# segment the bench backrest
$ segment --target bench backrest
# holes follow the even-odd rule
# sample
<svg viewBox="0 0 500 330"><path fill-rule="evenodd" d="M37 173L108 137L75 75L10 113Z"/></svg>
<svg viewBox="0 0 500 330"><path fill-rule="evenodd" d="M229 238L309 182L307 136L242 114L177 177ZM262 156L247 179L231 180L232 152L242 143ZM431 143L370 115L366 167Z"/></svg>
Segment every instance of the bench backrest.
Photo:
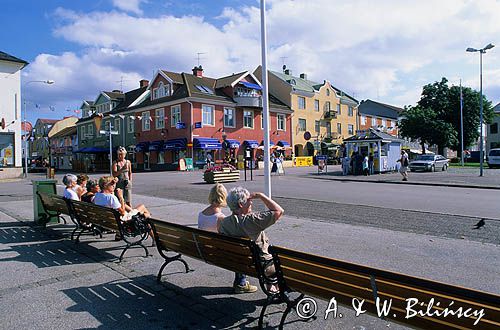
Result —
<svg viewBox="0 0 500 330"><path fill-rule="evenodd" d="M256 272L254 264L252 242L248 239L232 237L219 234L168 222L152 219L148 219L153 228L158 249L161 254L164 251L172 251L233 271L245 274L256 277Z"/></svg>
<svg viewBox="0 0 500 330"><path fill-rule="evenodd" d="M426 329L500 329L500 296L405 275L386 271L292 250L276 246L270 247L276 267L280 286L328 301L333 297L339 303L351 306L353 298L364 299L363 309L372 314L377 315L376 296L381 300L379 306L383 307L383 302L392 300L391 312L385 317L392 319L397 322ZM431 317L415 315L410 318L404 318L416 311L425 312L432 298L434 298L434 307L430 310L443 312L445 308L456 312L461 306L464 313L468 308L470 312L484 310L484 315L479 322L474 326L477 317L455 316L451 314L446 317L435 315ZM408 303L416 302L410 298L418 299L418 304L407 310ZM440 306L435 306L438 301ZM424 306L419 304L423 302Z"/></svg>
<svg viewBox="0 0 500 330"><path fill-rule="evenodd" d="M61 214L71 215L67 204L66 199L61 196L54 194L38 191L36 191L44 207L47 211L56 213Z"/></svg>
<svg viewBox="0 0 500 330"><path fill-rule="evenodd" d="M93 224L105 228L109 230L120 231L119 223L120 219L120 213L112 208L104 207L100 206L90 203L72 200L70 203L74 216L80 224L84 223Z"/></svg>

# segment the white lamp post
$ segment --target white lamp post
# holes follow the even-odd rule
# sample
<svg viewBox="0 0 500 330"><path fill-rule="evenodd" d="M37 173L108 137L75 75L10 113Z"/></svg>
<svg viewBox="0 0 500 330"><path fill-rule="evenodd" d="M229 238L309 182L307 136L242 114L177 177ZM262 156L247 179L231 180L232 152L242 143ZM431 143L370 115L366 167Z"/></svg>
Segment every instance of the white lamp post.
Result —
<svg viewBox="0 0 500 330"><path fill-rule="evenodd" d="M26 104L26 100L24 97L24 117L23 122L24 120L25 138L25 145L24 149L25 153L25 167L24 178L27 178L28 172L28 160L27 162L28 156L28 144L26 130L27 125L26 116L27 111ZM33 83L39 83L50 84L48 85L54 84L54 80L33 80L25 83L24 83L23 87L26 87L28 84Z"/></svg>
<svg viewBox="0 0 500 330"><path fill-rule="evenodd" d="M264 129L264 169L265 193L270 199L272 194L271 189L270 166L270 156L269 117L268 90L268 82L267 59L267 40L266 25L265 0L260 0L261 26L261 40L262 74L262 113L264 120L263 131Z"/></svg>
<svg viewBox="0 0 500 330"><path fill-rule="evenodd" d="M483 150L483 107L482 84L482 54L487 52L485 51L491 49L495 46L491 43L481 49L470 48L470 47L465 50L468 52L479 52L480 54L480 176L483 176L483 157L484 159Z"/></svg>

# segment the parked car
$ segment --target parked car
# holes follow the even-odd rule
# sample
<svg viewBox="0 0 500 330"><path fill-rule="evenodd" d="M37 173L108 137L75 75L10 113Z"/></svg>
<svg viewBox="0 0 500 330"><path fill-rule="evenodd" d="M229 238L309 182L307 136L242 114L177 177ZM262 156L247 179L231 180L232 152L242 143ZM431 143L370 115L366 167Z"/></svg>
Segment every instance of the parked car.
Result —
<svg viewBox="0 0 500 330"><path fill-rule="evenodd" d="M423 154L425 155L420 155L413 161L409 162L409 167L412 172L419 170L424 171L429 171L433 172L439 170L446 171L449 165L449 160L444 157L440 155L431 155Z"/></svg>
<svg viewBox="0 0 500 330"><path fill-rule="evenodd" d="M489 151L488 158L488 165L490 168L499 167L500 167L500 148L495 148L497 149L492 149Z"/></svg>

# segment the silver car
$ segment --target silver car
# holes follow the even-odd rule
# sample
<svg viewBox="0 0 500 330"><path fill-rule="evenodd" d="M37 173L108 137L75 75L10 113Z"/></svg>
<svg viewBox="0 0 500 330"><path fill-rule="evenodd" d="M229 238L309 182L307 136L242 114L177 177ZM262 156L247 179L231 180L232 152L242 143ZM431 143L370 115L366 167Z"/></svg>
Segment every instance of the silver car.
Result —
<svg viewBox="0 0 500 330"><path fill-rule="evenodd" d="M409 167L412 172L419 170L422 171L429 171L433 172L439 170L446 171L449 165L449 160L444 157L440 155L433 155L423 154L425 155L420 155L414 160L409 163Z"/></svg>

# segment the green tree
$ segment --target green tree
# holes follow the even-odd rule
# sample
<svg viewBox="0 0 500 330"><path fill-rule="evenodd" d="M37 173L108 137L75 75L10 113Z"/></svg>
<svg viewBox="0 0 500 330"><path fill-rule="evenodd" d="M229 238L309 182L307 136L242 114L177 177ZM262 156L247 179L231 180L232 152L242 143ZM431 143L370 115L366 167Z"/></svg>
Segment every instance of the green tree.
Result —
<svg viewBox="0 0 500 330"><path fill-rule="evenodd" d="M399 124L400 130L402 136L420 140L422 148L422 153L425 153L425 144L434 145L434 144L438 145L441 154L444 147L450 147L457 142L457 134L452 125L440 119L437 113L433 110L429 108L424 108L418 105L414 107L407 107L403 113L402 118Z"/></svg>
<svg viewBox="0 0 500 330"><path fill-rule="evenodd" d="M437 144L441 154L444 147L449 147L458 151L461 155L460 136L461 132L460 113L460 86L455 86L449 87L447 79L443 77L441 81L425 85L422 90L421 99L417 102L417 107L409 108L408 110L417 108L421 111L413 110L410 113L412 120L402 121L402 125L407 127L401 129L402 135L412 138L419 138L429 144ZM463 105L463 115L464 149L474 143L479 137L480 116L479 118L480 108L479 103L480 97L480 93L468 87L462 87ZM483 114L485 123L490 123L494 115L491 102L483 95ZM429 129L436 130L441 130L441 132L428 132Z"/></svg>

